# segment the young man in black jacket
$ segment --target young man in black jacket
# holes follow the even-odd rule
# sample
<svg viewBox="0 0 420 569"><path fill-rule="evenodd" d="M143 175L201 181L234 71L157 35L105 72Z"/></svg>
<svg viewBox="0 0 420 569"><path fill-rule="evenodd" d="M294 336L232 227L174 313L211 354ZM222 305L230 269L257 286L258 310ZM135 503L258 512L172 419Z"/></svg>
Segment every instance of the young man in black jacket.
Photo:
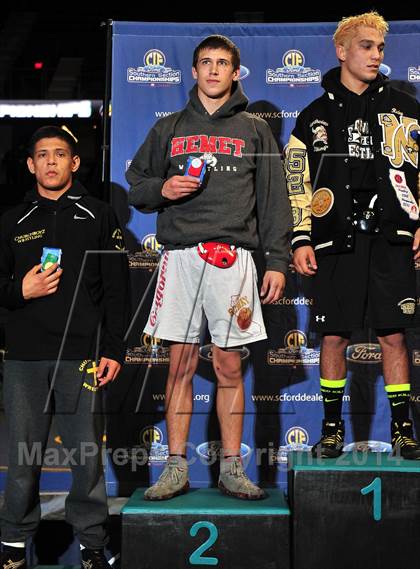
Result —
<svg viewBox="0 0 420 569"><path fill-rule="evenodd" d="M416 303L415 260L419 258L420 231L417 192L419 169L419 105L414 98L393 88L379 70L384 56L384 46L388 25L378 13L372 12L341 20L333 38L340 67L330 70L323 78L325 93L302 111L289 141L287 167L288 189L294 216L294 231L292 242L294 265L300 274L314 277L314 324L322 334L320 370L325 417L320 441L312 448L315 456L336 457L343 451L344 424L341 418L342 399L346 380L345 353L352 331L364 327L365 321L375 330L382 350L385 387L391 406L391 437L394 451L406 459L420 459L420 446L414 439L409 413L410 389L408 353L405 342L405 329L412 325Z"/></svg>
<svg viewBox="0 0 420 569"><path fill-rule="evenodd" d="M240 458L244 403L244 391L239 352L228 349L266 338L256 281L255 267L250 252L261 241L267 263L261 293L263 303L274 303L283 293L288 262L291 215L281 162L275 141L266 122L245 112L248 102L239 83L240 63L239 50L229 39L222 36L209 36L194 51L192 73L198 84L190 91L190 100L185 109L157 122L134 158L127 173L130 185L129 202L143 212L157 212L157 239L164 247L155 295L146 330L151 335L171 341L169 374L166 389L166 417L170 457L157 483L146 491L145 498L151 500L168 499L187 490L189 485L186 446L192 411L192 380L198 361L198 346L203 313L207 318L213 345L213 363L218 382L217 408L223 446L221 458L219 484L221 491L242 499L262 499L265 493L246 476Z"/></svg>
<svg viewBox="0 0 420 569"><path fill-rule="evenodd" d="M102 387L117 377L123 361L128 299L128 269L122 236L115 214L109 205L89 196L81 184L72 179L80 164L74 136L60 127L46 126L36 131L30 141L28 167L36 179L36 188L27 194L25 202L4 214L1 220L0 237L0 304L10 310L6 331L6 358L4 372L4 403L9 435L9 463L4 505L0 514L2 546L2 567L26 567L25 542L35 534L40 519L39 478L53 413L72 471L73 481L66 503L66 515L81 543L83 568L100 569L108 566L103 550L108 538L106 529L107 505L101 451L104 424L101 411ZM101 335L97 327L102 320Z"/></svg>

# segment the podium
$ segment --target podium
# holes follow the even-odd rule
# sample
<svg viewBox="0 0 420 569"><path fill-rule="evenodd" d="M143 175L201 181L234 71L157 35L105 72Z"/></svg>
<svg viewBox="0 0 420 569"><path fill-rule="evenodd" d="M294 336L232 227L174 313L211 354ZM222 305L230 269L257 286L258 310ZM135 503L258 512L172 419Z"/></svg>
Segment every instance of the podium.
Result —
<svg viewBox="0 0 420 569"><path fill-rule="evenodd" d="M420 556L420 462L403 460L384 453L345 453L336 459L316 459L306 452L294 452L289 455L289 495L293 517L293 541L292 556L294 569L408 569L418 567Z"/></svg>
<svg viewBox="0 0 420 569"><path fill-rule="evenodd" d="M290 569L290 512L283 493L276 489L268 490L269 497L260 501L245 501L222 495L218 489L197 489L168 501L150 502L143 499L144 489L137 489L122 511L122 569L180 569L203 565L219 567L225 569Z"/></svg>

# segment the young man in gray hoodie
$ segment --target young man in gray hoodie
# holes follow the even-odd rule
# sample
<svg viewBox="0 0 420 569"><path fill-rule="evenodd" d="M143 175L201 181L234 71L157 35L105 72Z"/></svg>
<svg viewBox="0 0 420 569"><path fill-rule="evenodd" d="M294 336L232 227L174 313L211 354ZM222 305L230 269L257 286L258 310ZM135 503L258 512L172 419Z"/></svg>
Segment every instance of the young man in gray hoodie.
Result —
<svg viewBox="0 0 420 569"><path fill-rule="evenodd" d="M166 389L166 415L169 449L169 459L157 483L146 491L145 498L149 500L169 499L186 491L189 487L186 448L192 410L192 379L197 366L202 315L206 316L213 345L213 365L218 380L217 409L222 441L219 487L222 492L243 499L260 500L266 494L246 476L240 458L244 405L244 390L239 351L230 349L267 338L258 294L264 304L275 303L283 294L288 261L291 214L281 161L276 143L266 122L246 112L248 102L239 83L240 67L239 49L224 36L209 36L198 45L194 52L192 72L196 82L185 109L157 122L136 154L127 173L127 179L130 184L129 202L144 213L157 212L157 239L164 247L154 299L145 331L151 335L171 342L169 372ZM256 288L256 272L251 253L261 243L267 266L260 292Z"/></svg>

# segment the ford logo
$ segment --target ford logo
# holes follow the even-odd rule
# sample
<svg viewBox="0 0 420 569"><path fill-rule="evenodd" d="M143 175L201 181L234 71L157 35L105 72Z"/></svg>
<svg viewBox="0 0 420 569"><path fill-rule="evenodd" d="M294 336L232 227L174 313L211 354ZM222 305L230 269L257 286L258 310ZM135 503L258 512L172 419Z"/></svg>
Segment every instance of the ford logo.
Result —
<svg viewBox="0 0 420 569"><path fill-rule="evenodd" d="M382 362L382 354L381 349L379 344L368 343L364 344L355 344L348 347L346 355L347 360L354 363L369 364L377 364Z"/></svg>
<svg viewBox="0 0 420 569"><path fill-rule="evenodd" d="M361 441L353 442L344 446L343 451L346 452L373 452L388 453L392 451L392 444L383 441L369 440L366 441Z"/></svg>
<svg viewBox="0 0 420 569"><path fill-rule="evenodd" d="M220 457L221 445L221 441L212 441L208 442L204 442L196 447L196 451L199 456L208 460L212 459L216 456ZM241 448L240 450L242 460L247 457L251 454L251 448L247 445L241 442Z"/></svg>
<svg viewBox="0 0 420 569"><path fill-rule="evenodd" d="M383 63L381 63L379 69L380 72L386 76L390 76L391 72L391 68L387 65Z"/></svg>
<svg viewBox="0 0 420 569"><path fill-rule="evenodd" d="M213 345L209 344L199 347L199 357L204 360L212 362L212 351ZM244 346L239 348L230 348L229 351L236 351L240 352L240 356L242 361L250 357L250 350Z"/></svg>
<svg viewBox="0 0 420 569"><path fill-rule="evenodd" d="M246 78L250 75L250 70L246 67L242 65L240 65L240 73L239 80L242 80Z"/></svg>

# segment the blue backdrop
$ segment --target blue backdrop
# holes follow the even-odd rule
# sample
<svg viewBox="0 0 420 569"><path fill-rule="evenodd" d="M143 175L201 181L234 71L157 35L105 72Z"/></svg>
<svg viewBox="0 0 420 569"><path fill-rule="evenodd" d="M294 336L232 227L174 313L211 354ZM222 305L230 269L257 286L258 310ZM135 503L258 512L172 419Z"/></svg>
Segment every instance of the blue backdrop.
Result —
<svg viewBox="0 0 420 569"><path fill-rule="evenodd" d="M337 65L332 39L336 24L178 24L114 22L113 26L111 160L112 202L125 228L133 285L133 307L136 314L131 330L125 368L120 380L113 385L108 398L108 439L107 483L110 494L125 494L136 486L154 481L159 474L167 454L167 441L164 420L164 385L168 360L168 349L160 340L144 336L142 331L150 306L154 284L150 281L159 260L160 247L155 238L155 217L128 208L125 172L133 156L152 126L158 119L184 107L194 82L190 71L193 49L207 35L218 33L229 36L241 50L241 78L244 90L250 100L249 110L268 120L281 150L287 142L299 111L323 92L320 83L323 73ZM311 283L290 272L285 297L275 305L264 309L270 339L243 350L246 391L246 410L242 453L250 476L268 485L285 485L287 450L310 446L318 439L322 412L318 371L319 339L308 327L309 308L312 303ZM369 443L375 450L388 450L390 416L381 374L381 354L375 336L368 330L361 330L354 335L347 355L349 371L344 410L347 425L346 442ZM214 412L215 384L208 341L203 339L200 364L194 383L194 411L190 436L191 481L193 486L207 486L217 478L217 465L212 466L220 437ZM393 22L387 39L383 72L415 96L420 84L420 22ZM408 335L413 376L413 412L418 420L420 349L418 328Z"/></svg>

